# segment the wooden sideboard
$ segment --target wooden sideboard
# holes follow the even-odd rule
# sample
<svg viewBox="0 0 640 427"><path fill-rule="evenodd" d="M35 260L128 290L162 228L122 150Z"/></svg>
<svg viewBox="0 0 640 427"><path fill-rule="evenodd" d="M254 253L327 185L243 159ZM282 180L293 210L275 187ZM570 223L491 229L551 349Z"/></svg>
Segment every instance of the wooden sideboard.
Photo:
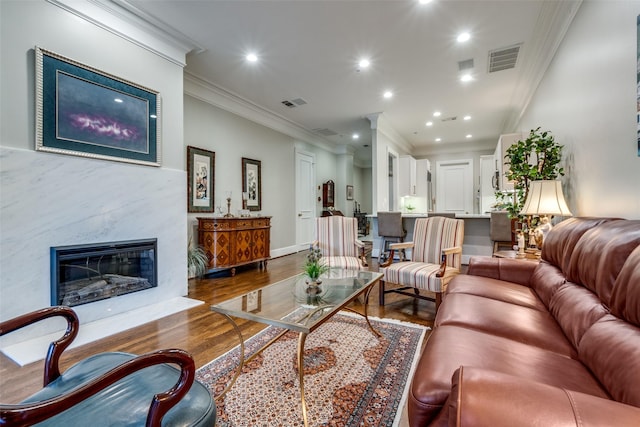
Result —
<svg viewBox="0 0 640 427"><path fill-rule="evenodd" d="M235 275L235 267L258 262L260 267L266 269L267 261L270 257L270 217L224 217L218 218L198 217L198 244L203 247L209 259L209 272L231 269L231 276Z"/></svg>

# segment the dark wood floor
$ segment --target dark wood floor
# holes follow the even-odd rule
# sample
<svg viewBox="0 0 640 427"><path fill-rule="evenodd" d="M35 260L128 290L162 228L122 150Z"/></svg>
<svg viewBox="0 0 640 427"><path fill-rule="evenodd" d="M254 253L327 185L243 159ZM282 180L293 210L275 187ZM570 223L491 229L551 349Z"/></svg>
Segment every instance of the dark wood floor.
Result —
<svg viewBox="0 0 640 427"><path fill-rule="evenodd" d="M190 351L198 368L238 344L238 339L228 322L221 316L210 311L209 305L250 291L270 283L290 277L300 272L306 255L306 251L270 260L266 270L261 270L254 265L237 269L236 275L232 277L227 273L201 279L189 280L188 297L206 302L199 306L143 325L83 346L65 352L62 358L62 370L92 354L107 351L121 351L139 354L163 348L181 348ZM43 361L20 367L0 353L0 402L5 404L16 403L40 389L42 381ZM368 310L370 316L391 318L431 326L434 318L435 307L433 303L399 295L388 295L386 305L382 308L378 303L377 285L371 294ZM245 339L265 327L260 324L237 319ZM363 307L359 301L351 307L361 312ZM377 271L376 260L371 260L369 269Z"/></svg>

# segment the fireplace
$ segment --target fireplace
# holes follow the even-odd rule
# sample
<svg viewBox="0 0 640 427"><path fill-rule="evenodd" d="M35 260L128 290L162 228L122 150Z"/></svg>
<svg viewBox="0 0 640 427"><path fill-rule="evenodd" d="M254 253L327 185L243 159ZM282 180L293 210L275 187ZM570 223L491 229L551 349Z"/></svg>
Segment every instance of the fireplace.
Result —
<svg viewBox="0 0 640 427"><path fill-rule="evenodd" d="M75 306L148 289L157 286L157 239L139 240L56 247L51 247L51 305Z"/></svg>

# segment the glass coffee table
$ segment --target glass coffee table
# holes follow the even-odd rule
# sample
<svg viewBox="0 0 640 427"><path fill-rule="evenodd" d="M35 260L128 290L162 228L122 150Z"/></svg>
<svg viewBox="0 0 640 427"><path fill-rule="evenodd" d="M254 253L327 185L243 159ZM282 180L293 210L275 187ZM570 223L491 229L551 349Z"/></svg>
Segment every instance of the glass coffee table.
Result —
<svg viewBox="0 0 640 427"><path fill-rule="evenodd" d="M211 310L225 316L233 326L240 339L240 361L238 369L230 382L217 399L222 398L240 375L243 365L290 331L298 333L297 357L300 389L301 400L304 425L308 427L307 412L304 390L304 348L306 336L315 330L341 310L347 310L363 315L371 331L379 337L380 333L374 329L368 319L367 306L369 295L373 287L383 275L376 272L357 270L331 269L321 277L322 282L318 288L309 287L307 275L300 274L212 306ZM281 333L253 354L250 358L245 360L244 340L240 330L233 318L240 318L258 322L284 329ZM364 315L346 307L350 303L364 293Z"/></svg>

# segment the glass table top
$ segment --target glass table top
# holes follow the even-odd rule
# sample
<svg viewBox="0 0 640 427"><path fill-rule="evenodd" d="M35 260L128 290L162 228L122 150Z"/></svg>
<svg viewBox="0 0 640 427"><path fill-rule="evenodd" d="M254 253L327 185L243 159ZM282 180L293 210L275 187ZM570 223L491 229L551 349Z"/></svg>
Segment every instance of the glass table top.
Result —
<svg viewBox="0 0 640 427"><path fill-rule="evenodd" d="M360 295L364 293L378 281L383 275L377 272L358 270L331 269L320 277L322 281L317 294L308 290L308 278L304 273L266 286L251 292L211 306L212 311L235 317L246 319L299 332L309 333L335 313L343 308Z"/></svg>

